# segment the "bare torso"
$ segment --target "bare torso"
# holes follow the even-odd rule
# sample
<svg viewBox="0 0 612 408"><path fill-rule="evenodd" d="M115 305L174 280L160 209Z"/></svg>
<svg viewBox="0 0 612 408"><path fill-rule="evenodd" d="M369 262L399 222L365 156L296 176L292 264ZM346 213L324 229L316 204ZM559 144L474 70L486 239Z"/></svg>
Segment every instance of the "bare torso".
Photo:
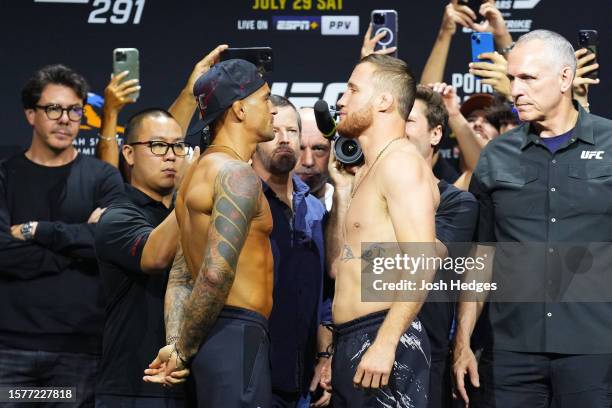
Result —
<svg viewBox="0 0 612 408"><path fill-rule="evenodd" d="M215 179L220 168L227 162L235 159L225 152L215 151L210 149L201 156L198 163L193 166L186 175L178 194L176 204L176 213L181 233L181 242L187 266L194 277L204 268L205 256L214 201ZM272 216L267 200L259 187L257 211L249 226L247 236L239 256L234 280L225 305L239 307L258 312L268 318L272 307L273 273L273 261L269 236L272 230Z"/></svg>
<svg viewBox="0 0 612 408"><path fill-rule="evenodd" d="M391 302L361 302L361 244L379 242L397 242L395 231L387 208L387 203L380 189L380 174L376 172L380 162L374 164L367 175L367 169L362 169L356 176L354 194L346 215L344 229L344 242L341 249L340 259L336 280L336 286L333 307L333 319L336 324L341 324L368 314L390 308ZM394 148L395 155L404 153L407 161L419 156L414 147L405 142L399 142ZM439 191L432 173L431 180L427 180L431 185L431 193L436 204L439 200ZM411 194L410 186L397 185L397 188L403 190L407 196ZM386 154L381 156L380 160L385 160ZM427 166L424 160L422 166Z"/></svg>

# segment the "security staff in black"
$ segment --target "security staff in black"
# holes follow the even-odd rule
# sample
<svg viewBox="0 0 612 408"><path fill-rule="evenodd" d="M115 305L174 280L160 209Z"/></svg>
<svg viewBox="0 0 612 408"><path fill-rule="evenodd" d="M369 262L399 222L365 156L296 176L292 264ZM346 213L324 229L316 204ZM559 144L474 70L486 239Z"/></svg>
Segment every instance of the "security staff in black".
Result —
<svg viewBox="0 0 612 408"><path fill-rule="evenodd" d="M102 356L96 390L96 408L124 407L129 408L183 408L183 386L165 387L143 381L143 371L149 366L151 355L173 341L165 334L164 319L164 301L170 268L178 246L178 225L172 207L173 191L189 148L184 142L181 127L167 111L160 109L147 109L136 114L127 122L126 143L122 148L122 153L131 173L130 185L126 185L126 195L123 201L108 207L100 220L95 242L106 306ZM155 374L147 369L148 376Z"/></svg>
<svg viewBox="0 0 612 408"><path fill-rule="evenodd" d="M477 198L480 208L478 238L480 242L497 242L496 258L504 253L499 249L504 242L523 245L523 254L531 255L535 263L526 262L526 267L516 278L516 299L525 292L543 292L541 301L526 303L487 303L483 315L487 336L477 375L475 371L476 362L468 345L477 312L475 303L460 305L453 369L459 394L465 399L463 381L477 388L469 395L470 407L568 407L595 408L612 406L612 303L561 302L549 300L558 287L547 288L546 284L559 285L558 267L569 259L558 256L556 249L569 243L612 242L612 121L588 113L572 101L572 85L575 69L572 46L558 34L539 29L520 38L509 57L508 74L512 84L512 94L522 125L490 142L483 151L473 177L470 189ZM543 248L542 254L529 248Z"/></svg>

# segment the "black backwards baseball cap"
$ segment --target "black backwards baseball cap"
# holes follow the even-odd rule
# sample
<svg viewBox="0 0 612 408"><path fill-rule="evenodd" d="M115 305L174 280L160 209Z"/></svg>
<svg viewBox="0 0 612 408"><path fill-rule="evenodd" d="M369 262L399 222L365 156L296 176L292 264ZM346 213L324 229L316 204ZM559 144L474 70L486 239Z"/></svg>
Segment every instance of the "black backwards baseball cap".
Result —
<svg viewBox="0 0 612 408"><path fill-rule="evenodd" d="M254 64L244 60L238 59L230 59L218 63L212 66L209 71L198 78L193 88L193 93L197 100L203 122L206 127L221 115L231 106L233 102L246 98L266 84L260 73Z"/></svg>

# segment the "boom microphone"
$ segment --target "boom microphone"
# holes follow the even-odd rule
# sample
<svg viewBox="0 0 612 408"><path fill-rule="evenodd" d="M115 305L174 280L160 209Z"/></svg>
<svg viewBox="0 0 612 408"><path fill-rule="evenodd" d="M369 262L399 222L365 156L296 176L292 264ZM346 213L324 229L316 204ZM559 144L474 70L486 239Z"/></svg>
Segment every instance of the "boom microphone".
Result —
<svg viewBox="0 0 612 408"><path fill-rule="evenodd" d="M324 137L329 139L334 137L336 133L336 124L330 113L329 107L326 101L322 100L318 100L314 106L314 113L317 127Z"/></svg>
<svg viewBox="0 0 612 408"><path fill-rule="evenodd" d="M324 137L330 139L334 139L334 155L338 161L346 165L360 165L363 161L363 153L357 141L336 135L337 124L332 117L327 102L323 100L318 100L314 106L314 111L317 127Z"/></svg>

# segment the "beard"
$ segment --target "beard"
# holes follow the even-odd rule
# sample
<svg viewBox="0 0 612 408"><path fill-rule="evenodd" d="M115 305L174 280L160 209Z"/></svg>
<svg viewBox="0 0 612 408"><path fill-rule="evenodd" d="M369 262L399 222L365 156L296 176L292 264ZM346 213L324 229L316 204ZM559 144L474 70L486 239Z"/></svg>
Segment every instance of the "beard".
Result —
<svg viewBox="0 0 612 408"><path fill-rule="evenodd" d="M258 154L264 166L271 174L278 175L285 175L292 171L297 163L297 158L295 152L291 148L292 154L285 153L281 154L277 154L277 152L275 149L270 155L266 154L258 145L257 150Z"/></svg>
<svg viewBox="0 0 612 408"><path fill-rule="evenodd" d="M300 172L300 170L297 170L299 176L302 180L304 182L309 186L310 193L318 197L320 192L324 187L328 179L327 174L320 173L316 173ZM311 176L306 178L302 178L302 175L306 175Z"/></svg>
<svg viewBox="0 0 612 408"><path fill-rule="evenodd" d="M324 175L320 175L320 176L312 179L308 184L310 189L310 193L314 195L319 198L323 196L323 195L328 178Z"/></svg>
<svg viewBox="0 0 612 408"><path fill-rule="evenodd" d="M337 129L340 136L351 139L355 139L371 126L373 120L373 116L371 107L368 107L347 115L339 122Z"/></svg>

